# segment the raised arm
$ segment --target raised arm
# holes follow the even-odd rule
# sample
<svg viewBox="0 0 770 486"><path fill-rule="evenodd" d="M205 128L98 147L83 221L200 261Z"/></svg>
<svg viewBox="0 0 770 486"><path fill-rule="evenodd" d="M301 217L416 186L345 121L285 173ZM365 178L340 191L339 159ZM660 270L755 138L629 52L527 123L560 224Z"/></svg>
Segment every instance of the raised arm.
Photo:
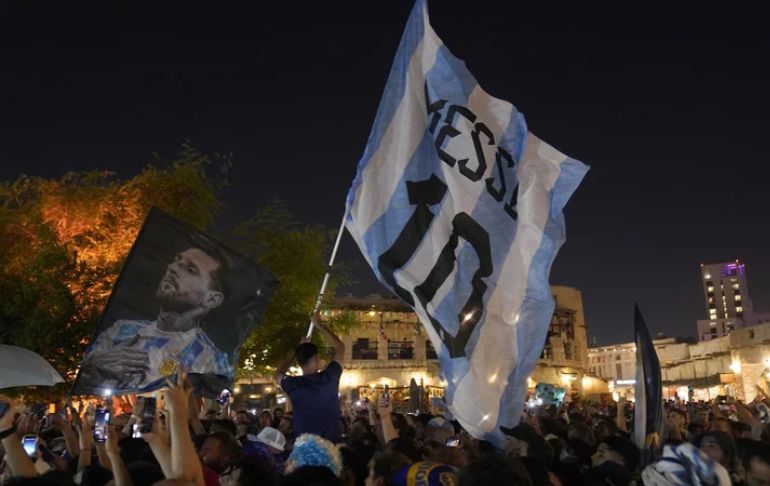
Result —
<svg viewBox="0 0 770 486"><path fill-rule="evenodd" d="M5 450L5 460L8 465L13 476L22 477L32 477L39 476L32 461L27 455L22 446L20 437L16 432L16 428L14 424L14 413L12 409L8 409L5 414L0 420L0 442Z"/></svg>
<svg viewBox="0 0 770 486"><path fill-rule="evenodd" d="M343 342L324 324L320 317L320 312L317 312L313 319L314 327L318 329L324 337L326 339L332 343L335 349L334 360L341 364L344 362L345 346Z"/></svg>
<svg viewBox="0 0 770 486"><path fill-rule="evenodd" d="M113 474L115 486L134 486L130 478L125 464L120 456L116 429L112 426L110 426L108 432L105 450L111 464L111 469Z"/></svg>
<svg viewBox="0 0 770 486"><path fill-rule="evenodd" d="M178 371L176 384L167 379L169 387L165 393L166 403L169 410L169 420L168 425L171 438L171 465L175 479L182 479L193 482L199 486L205 486L202 467L193 443L188 425L188 412L187 408L188 394L192 393L192 389L186 380L186 373Z"/></svg>
<svg viewBox="0 0 770 486"><path fill-rule="evenodd" d="M276 370L273 374L273 379L276 384L280 385L283 377L291 365L295 358L295 353L294 349L291 349L279 364Z"/></svg>
<svg viewBox="0 0 770 486"><path fill-rule="evenodd" d="M166 478L173 478L173 471L171 463L171 455L170 444L167 426L165 420L161 420L157 409L152 426L152 432L148 433L142 433L142 438L148 443ZM142 421L140 417L139 422L140 429L142 426Z"/></svg>

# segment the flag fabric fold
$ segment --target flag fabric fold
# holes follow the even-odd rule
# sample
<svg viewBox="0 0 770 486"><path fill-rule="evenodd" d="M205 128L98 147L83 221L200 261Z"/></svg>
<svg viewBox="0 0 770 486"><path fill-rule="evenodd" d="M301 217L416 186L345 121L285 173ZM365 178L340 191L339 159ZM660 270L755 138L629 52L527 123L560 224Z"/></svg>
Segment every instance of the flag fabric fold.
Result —
<svg viewBox="0 0 770 486"><path fill-rule="evenodd" d="M568 157L528 132L524 118L510 103L490 96L481 88L463 63L451 54L430 26L425 0L417 1L407 22L365 150L347 200L348 218L345 224L380 281L414 309L439 355L443 377L448 384L444 394L450 411L473 436L503 444L500 426L511 427L519 423L529 378L542 351L555 304L547 281L551 265L565 238L563 208L589 168L584 164Z"/></svg>
<svg viewBox="0 0 770 486"><path fill-rule="evenodd" d="M660 365L653 343L638 305L634 307L634 326L637 362L636 367L634 423L634 442L643 452L646 448L645 444L647 435L654 432L659 432L662 422L662 390Z"/></svg>

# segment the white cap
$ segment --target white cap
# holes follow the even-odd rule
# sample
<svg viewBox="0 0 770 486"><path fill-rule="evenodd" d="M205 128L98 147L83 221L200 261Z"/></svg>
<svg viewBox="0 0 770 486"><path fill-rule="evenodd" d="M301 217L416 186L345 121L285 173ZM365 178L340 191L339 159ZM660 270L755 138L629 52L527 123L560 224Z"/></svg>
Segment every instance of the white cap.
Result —
<svg viewBox="0 0 770 486"><path fill-rule="evenodd" d="M276 449L280 451L284 451L284 447L286 442L284 435L278 430L274 428L270 427L266 427L260 431L257 437L257 441L267 445Z"/></svg>

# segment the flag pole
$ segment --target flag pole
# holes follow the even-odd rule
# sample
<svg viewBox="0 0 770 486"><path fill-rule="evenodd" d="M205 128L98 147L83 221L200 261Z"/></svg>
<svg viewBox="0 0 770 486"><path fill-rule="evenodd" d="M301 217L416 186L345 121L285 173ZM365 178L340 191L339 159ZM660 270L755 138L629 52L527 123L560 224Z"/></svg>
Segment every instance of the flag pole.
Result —
<svg viewBox="0 0 770 486"><path fill-rule="evenodd" d="M313 319L320 308L324 296L336 255L345 227L345 223L349 214L349 209L346 204L346 209L344 213L330 258L319 292L317 300L312 313L310 322L306 336L308 339L312 336L314 325Z"/></svg>

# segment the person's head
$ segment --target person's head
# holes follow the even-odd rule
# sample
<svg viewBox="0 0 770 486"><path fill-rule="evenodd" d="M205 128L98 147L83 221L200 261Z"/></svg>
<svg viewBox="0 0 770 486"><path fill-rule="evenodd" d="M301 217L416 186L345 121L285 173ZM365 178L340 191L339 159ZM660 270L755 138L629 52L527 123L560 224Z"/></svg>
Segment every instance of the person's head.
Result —
<svg viewBox="0 0 770 486"><path fill-rule="evenodd" d="M400 436L389 441L385 446L385 451L392 453L399 453L407 457L414 462L421 460L421 454L419 445L415 440L408 437L402 437Z"/></svg>
<svg viewBox="0 0 770 486"><path fill-rule="evenodd" d="M156 297L163 311L179 313L189 313L197 309L199 316L203 316L210 310L220 306L226 298L227 258L214 249L213 245L206 250L198 247L189 248L177 254L174 259L167 267L166 271L157 288Z"/></svg>
<svg viewBox="0 0 770 486"><path fill-rule="evenodd" d="M254 418L252 414L246 410L240 410L236 413L235 420L236 425L250 425L254 423Z"/></svg>
<svg viewBox="0 0 770 486"><path fill-rule="evenodd" d="M320 369L320 359L317 346L315 344L308 342L299 344L295 349L295 356L298 363L303 372L303 375L309 375L317 373Z"/></svg>
<svg viewBox="0 0 770 486"><path fill-rule="evenodd" d="M741 454L741 462L740 475L746 486L770 486L770 444L758 441L750 441L743 439L748 446Z"/></svg>
<svg viewBox="0 0 770 486"><path fill-rule="evenodd" d="M385 452L376 455L369 463L369 473L365 481L366 486L395 486L394 475L400 468L412 464L411 460L402 454L391 452Z"/></svg>
<svg viewBox="0 0 770 486"><path fill-rule="evenodd" d="M734 439L728 434L721 431L712 430L705 433L700 442L700 450L717 462L721 464L731 471L733 470L737 452L737 446Z"/></svg>
<svg viewBox="0 0 770 486"><path fill-rule="evenodd" d="M668 410L666 415L667 423L667 427L681 431L685 429L687 421L687 413L681 409L672 408Z"/></svg>
<svg viewBox="0 0 770 486"><path fill-rule="evenodd" d="M223 431L211 433L204 441L199 452L199 456L202 462L216 472L220 473L225 470L227 466L231 464L236 460L239 449L239 444L231 434Z"/></svg>
<svg viewBox="0 0 770 486"><path fill-rule="evenodd" d="M228 419L215 419L210 422L209 431L210 433L219 432L226 432L234 437L237 433L237 428L236 423Z"/></svg>
<svg viewBox="0 0 770 486"><path fill-rule="evenodd" d="M450 422L443 417L438 416L433 418L428 421L426 428L427 441L438 443L444 445L447 439L455 435L455 429L451 422Z"/></svg>
<svg viewBox="0 0 770 486"><path fill-rule="evenodd" d="M634 471L638 464L639 458L639 450L630 440L617 436L605 439L599 445L596 451L591 458L591 463L593 467L597 467L607 462L614 462L623 465L630 471Z"/></svg>
<svg viewBox="0 0 770 486"><path fill-rule="evenodd" d="M277 429L270 427L264 427L256 437L257 441L267 446L272 454L281 454L285 449L286 441L284 435Z"/></svg>
<svg viewBox="0 0 770 486"><path fill-rule="evenodd" d="M601 419L596 422L594 429L594 436L596 441L601 441L616 434L616 427L615 423L604 419Z"/></svg>
<svg viewBox="0 0 770 486"><path fill-rule="evenodd" d="M709 419L709 411L705 409L700 409L697 413L697 419L699 423L705 427L709 425L710 420Z"/></svg>
<svg viewBox="0 0 770 486"><path fill-rule="evenodd" d="M272 424L273 420L271 415L269 411L265 410L260 413L259 418L259 422L258 424L260 428L270 427Z"/></svg>
<svg viewBox="0 0 770 486"><path fill-rule="evenodd" d="M293 434L293 422L292 418L288 416L285 416L280 419L278 426L278 430L286 437L291 437Z"/></svg>
<svg viewBox="0 0 770 486"><path fill-rule="evenodd" d="M570 425L568 429L567 438L570 439L580 440L586 444L590 447L593 447L595 444L595 439L594 434L591 428L587 425L583 423L575 423Z"/></svg>
<svg viewBox="0 0 770 486"><path fill-rule="evenodd" d="M719 431L727 434L732 436L732 428L731 421L724 417L716 417L709 422L707 429L709 432L714 431Z"/></svg>
<svg viewBox="0 0 770 486"><path fill-rule="evenodd" d="M360 451L346 444L342 444L339 448L342 461L342 471L340 477L343 485L348 486L362 486L369 474L368 463L371 458L366 456L364 451Z"/></svg>
<svg viewBox="0 0 770 486"><path fill-rule="evenodd" d="M523 457L537 457L544 461L548 460L546 451L547 445L545 439L536 432L531 426L525 424L521 424L510 429L504 429L503 431L507 436L506 449L506 453L510 458Z"/></svg>
<svg viewBox="0 0 770 486"><path fill-rule="evenodd" d="M273 414L274 419L276 423L277 424L284 415L284 411L282 408L278 407L274 409Z"/></svg>
<svg viewBox="0 0 770 486"><path fill-rule="evenodd" d="M732 435L735 439L743 438L752 439L752 429L750 425L740 422L735 421L731 421L731 425Z"/></svg>
<svg viewBox="0 0 770 486"><path fill-rule="evenodd" d="M289 474L298 469L308 466L321 466L329 469L337 478L341 473L342 467L340 453L333 443L317 435L307 433L299 436L294 444L294 448L285 464L285 471Z"/></svg>

